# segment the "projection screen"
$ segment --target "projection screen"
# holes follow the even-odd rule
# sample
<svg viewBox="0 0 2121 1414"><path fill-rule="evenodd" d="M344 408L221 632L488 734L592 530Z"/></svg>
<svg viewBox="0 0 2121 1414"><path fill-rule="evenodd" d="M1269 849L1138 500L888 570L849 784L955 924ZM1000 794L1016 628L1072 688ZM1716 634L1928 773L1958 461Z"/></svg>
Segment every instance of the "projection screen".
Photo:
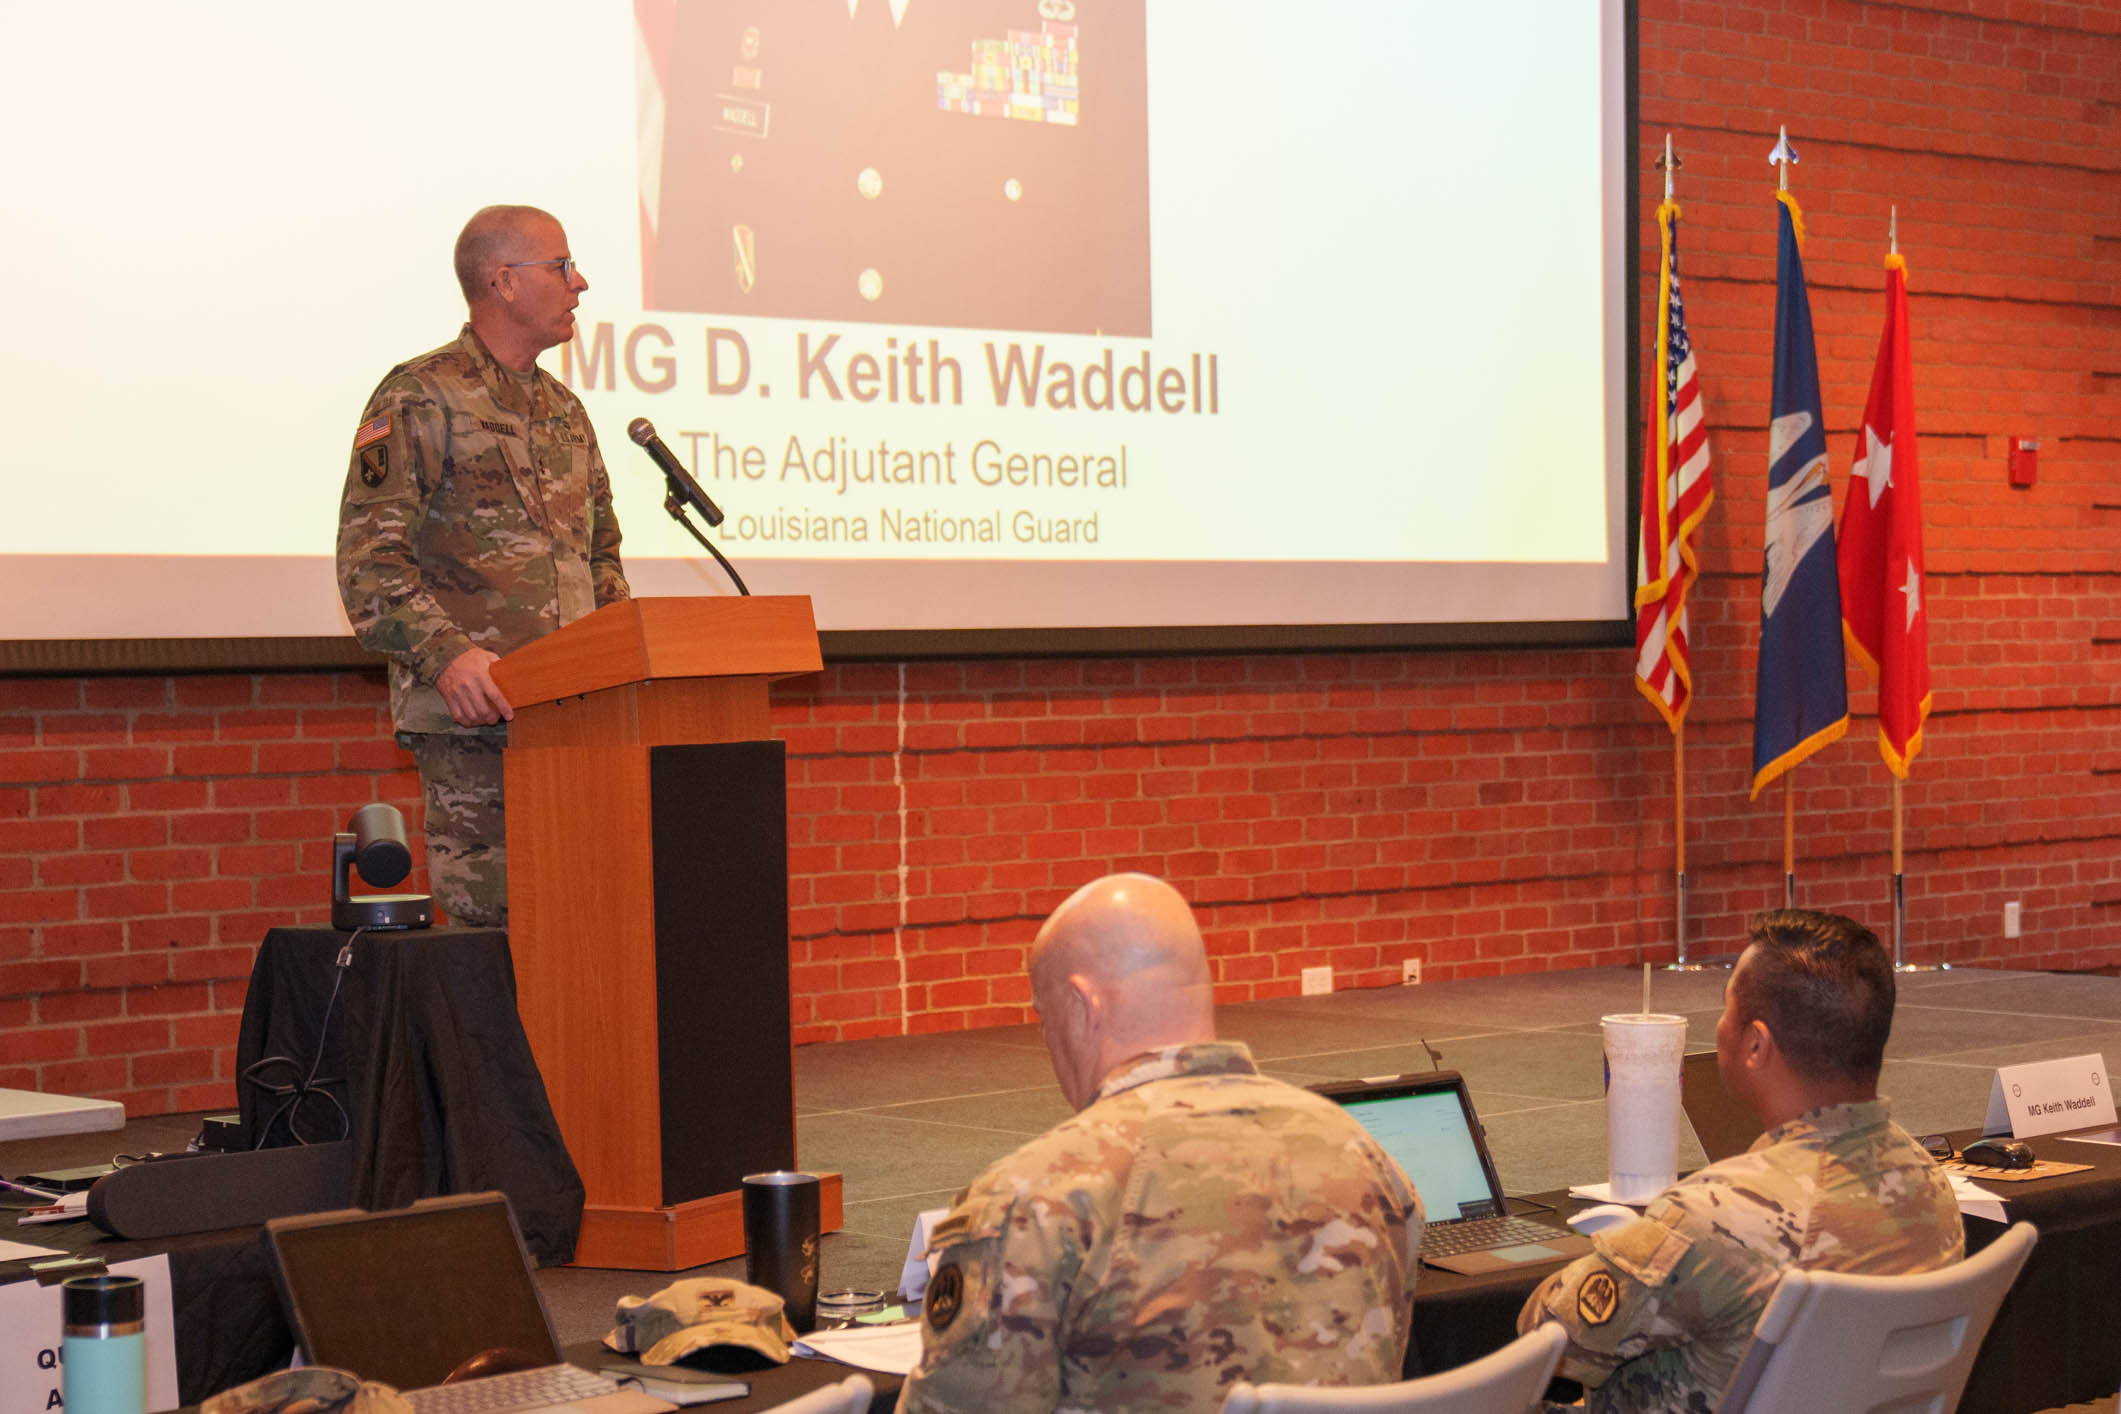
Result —
<svg viewBox="0 0 2121 1414"><path fill-rule="evenodd" d="M331 560L338 503L363 402L393 364L453 339L464 316L449 251L472 209L521 201L557 214L588 282L574 339L542 358L584 400L599 434L637 594L732 593L724 575L663 512L664 481L624 432L645 415L729 516L714 538L756 592L811 594L823 630L883 632L1191 629L1428 626L1501 642L1526 623L1611 634L1627 615L1627 37L1620 0L1329 0L1298 6L1249 0L523 0L504 6L386 0L351 7L117 2L31 8L13 16L0 103L17 138L4 191L15 319L0 359L11 415L3 458L14 512L0 522L0 640L344 637Z"/></svg>

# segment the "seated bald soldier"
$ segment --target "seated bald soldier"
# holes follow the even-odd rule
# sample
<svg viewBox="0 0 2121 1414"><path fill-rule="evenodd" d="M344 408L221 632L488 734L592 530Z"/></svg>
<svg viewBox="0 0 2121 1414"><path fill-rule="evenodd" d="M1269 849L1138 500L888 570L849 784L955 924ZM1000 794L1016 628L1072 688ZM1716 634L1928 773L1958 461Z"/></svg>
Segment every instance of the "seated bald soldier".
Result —
<svg viewBox="0 0 2121 1414"><path fill-rule="evenodd" d="M1891 964L1874 933L1842 916L1802 910L1777 910L1753 919L1749 944L1730 976L1716 1033L1719 1070L1726 1087L1769 1127L1749 1150L1686 1177L1652 1202L1640 1219L1598 1232L1592 1252L1544 1281L1518 1316L1520 1331L1557 1319L1571 1337L1560 1373L1584 1383L1589 1410L1633 1414L1706 1414L1717 1406L1782 1272L1789 1267L1872 1274L1914 1273L1953 1263L1963 1256L1963 1229L1947 1178L1923 1148L1891 1120L1876 1087L1893 1015L1895 987Z"/></svg>
<svg viewBox="0 0 2121 1414"><path fill-rule="evenodd" d="M924 1308L922 1357L901 1392L901 1411L1215 1411L1235 1381L1352 1384L1397 1380L1407 1344L1422 1222L1419 1198L1396 1162L1334 1103L1258 1073L1244 1045L1215 1040L1210 975L1201 937L1188 904L1168 884L1144 875L1114 875L1085 886L1059 907L1038 932L1028 967L1041 1026L1062 1094L1079 1113L986 1170L961 1196L933 1237L941 1257Z"/></svg>

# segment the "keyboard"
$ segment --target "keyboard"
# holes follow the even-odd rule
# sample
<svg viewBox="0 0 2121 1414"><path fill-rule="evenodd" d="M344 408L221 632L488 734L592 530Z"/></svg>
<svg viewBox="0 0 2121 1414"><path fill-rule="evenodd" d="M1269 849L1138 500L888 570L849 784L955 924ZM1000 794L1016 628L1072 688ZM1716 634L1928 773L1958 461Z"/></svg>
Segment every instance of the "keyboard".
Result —
<svg viewBox="0 0 2121 1414"><path fill-rule="evenodd" d="M1507 1215L1431 1224L1425 1227L1422 1236L1423 1256L1448 1256L1522 1244L1550 1244L1565 1234L1548 1224L1522 1217Z"/></svg>
<svg viewBox="0 0 2121 1414"><path fill-rule="evenodd" d="M404 1392L417 1414L497 1414L501 1411L538 1410L617 1392L621 1387L601 1374L570 1364L559 1364Z"/></svg>

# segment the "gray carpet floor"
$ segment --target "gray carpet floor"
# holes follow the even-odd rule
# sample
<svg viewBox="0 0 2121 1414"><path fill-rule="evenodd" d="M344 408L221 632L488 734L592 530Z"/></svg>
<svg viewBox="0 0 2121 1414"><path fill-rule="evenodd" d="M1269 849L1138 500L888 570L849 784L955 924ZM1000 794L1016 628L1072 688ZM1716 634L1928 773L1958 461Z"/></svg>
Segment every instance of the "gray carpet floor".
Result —
<svg viewBox="0 0 2121 1414"><path fill-rule="evenodd" d="M1604 1177L1605 1147L1599 1016L1640 1006L1640 970L1604 969L1357 991L1234 1005L1219 1012L1221 1034L1248 1044L1265 1072L1299 1083L1429 1069L1428 1048L1466 1075L1506 1190L1531 1193ZM822 1286L894 1289L916 1212L946 1205L976 1172L1067 1115L1036 1026L814 1045L796 1051L798 1162L844 1174L845 1228L823 1240ZM2121 978L1986 970L1903 974L1883 1085L1900 1123L1915 1133L1979 1124L1992 1071L1997 1065L2092 1051L2121 1055ZM543 1270L538 1277L563 1341L592 1338L608 1329L617 1296L647 1293L682 1275L743 1275L741 1258L673 1276L571 1268ZM0 1173L179 1146L199 1127L197 1115L137 1120L120 1135L77 1136L0 1145ZM1690 1049L1712 1049L1726 971L1654 974L1654 1005L1688 1018ZM1702 1161L1690 1135L1682 1137L1682 1168ZM2115 1410L2112 1400L2079 1409Z"/></svg>

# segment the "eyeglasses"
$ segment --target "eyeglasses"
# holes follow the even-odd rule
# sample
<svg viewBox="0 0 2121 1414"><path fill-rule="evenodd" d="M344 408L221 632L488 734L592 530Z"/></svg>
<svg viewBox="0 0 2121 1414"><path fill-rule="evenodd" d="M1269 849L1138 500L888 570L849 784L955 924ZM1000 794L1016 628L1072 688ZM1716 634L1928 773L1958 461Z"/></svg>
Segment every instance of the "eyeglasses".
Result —
<svg viewBox="0 0 2121 1414"><path fill-rule="evenodd" d="M504 263L503 268L556 267L563 280L571 280L577 269L576 261L571 257L535 261Z"/></svg>

